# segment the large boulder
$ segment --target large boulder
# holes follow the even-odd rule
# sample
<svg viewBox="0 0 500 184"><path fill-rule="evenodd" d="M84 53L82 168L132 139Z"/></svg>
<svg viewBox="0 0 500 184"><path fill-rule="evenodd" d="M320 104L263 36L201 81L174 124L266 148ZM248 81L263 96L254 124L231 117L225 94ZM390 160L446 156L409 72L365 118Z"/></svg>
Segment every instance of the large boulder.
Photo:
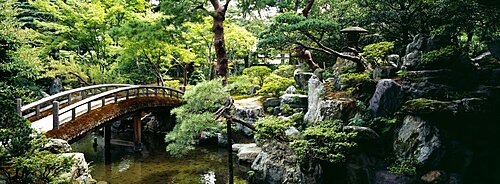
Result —
<svg viewBox="0 0 500 184"><path fill-rule="evenodd" d="M295 86L289 86L285 91L286 94L295 94L297 90Z"/></svg>
<svg viewBox="0 0 500 184"><path fill-rule="evenodd" d="M55 154L64 153L68 153L72 151L72 149L68 142L64 140L60 139L49 139L49 140L44 146L43 150L47 150Z"/></svg>
<svg viewBox="0 0 500 184"><path fill-rule="evenodd" d="M90 176L90 172L88 164L86 161L83 153L63 153L59 155L62 157L70 157L76 160L75 164L71 167L71 171L69 173L65 173L61 175L61 177L66 178L71 178L71 181L73 181L73 183L82 183L80 184L89 183L95 183L95 180L93 180L91 174Z"/></svg>
<svg viewBox="0 0 500 184"><path fill-rule="evenodd" d="M307 108L308 104L308 97L307 95L293 94L285 94L280 97L281 101L281 106L285 105L289 105L292 108Z"/></svg>
<svg viewBox="0 0 500 184"><path fill-rule="evenodd" d="M272 108L279 106L281 102L281 99L279 98L267 98L263 103L263 107L266 109L270 108L268 107L274 107Z"/></svg>
<svg viewBox="0 0 500 184"><path fill-rule="evenodd" d="M62 83L62 81L60 77L56 77L53 81L51 86L49 90L49 94L53 95L60 92L63 88Z"/></svg>
<svg viewBox="0 0 500 184"><path fill-rule="evenodd" d="M378 82L375 92L370 101L369 109L371 113L375 116L380 116L389 115L395 112L402 106L404 98L404 94L403 87L393 80L391 79L383 79Z"/></svg>
<svg viewBox="0 0 500 184"><path fill-rule="evenodd" d="M310 124L318 121L338 119L342 119L345 123L356 114L356 100L349 98L343 98L331 99L325 100L324 96L325 90L323 83L316 77L312 77L309 81L308 110L304 117L304 121Z"/></svg>
<svg viewBox="0 0 500 184"><path fill-rule="evenodd" d="M419 34L414 37L412 42L411 43L407 45L406 52L405 56L403 58L403 62L402 67L408 70L414 70L419 68L421 62L420 61L421 57L425 51L426 52L436 49L441 45L444 45L440 42L445 39L436 38L432 38L425 34Z"/></svg>
<svg viewBox="0 0 500 184"><path fill-rule="evenodd" d="M313 73L308 72L304 72L299 69L298 69L294 71L294 79L300 90L301 88L303 91L307 91L308 89L308 81L313 75Z"/></svg>
<svg viewBox="0 0 500 184"><path fill-rule="evenodd" d="M255 123L258 119L258 118L263 116L263 108L259 105L244 105L236 104L235 102L235 116L251 124ZM243 133L248 136L252 136L253 135L252 130L247 127L240 124L241 123L236 123L236 127L238 131Z"/></svg>
<svg viewBox="0 0 500 184"><path fill-rule="evenodd" d="M408 115L404 118L403 123L396 136L393 147L396 157L400 160L416 159L418 165L428 168L432 168L438 166L443 158L444 154L443 138L439 129L434 125L422 118L421 117Z"/></svg>
<svg viewBox="0 0 500 184"><path fill-rule="evenodd" d="M272 184L285 183L303 184L314 183L319 183L321 180L322 171L320 165L314 165L307 169L302 169L293 150L286 144L275 142L263 144L262 150L253 163L251 167L253 174L250 179L250 183L268 183ZM303 170L307 170L309 172L303 172Z"/></svg>
<svg viewBox="0 0 500 184"><path fill-rule="evenodd" d="M249 143L251 144L236 144L232 145L232 147L233 151L237 152L238 162L241 164L252 164L258 155L261 151L261 148L259 147L254 143Z"/></svg>
<svg viewBox="0 0 500 184"><path fill-rule="evenodd" d="M376 80L390 78L395 77L397 74L398 68L394 66L379 66L374 69L372 74L372 78Z"/></svg>

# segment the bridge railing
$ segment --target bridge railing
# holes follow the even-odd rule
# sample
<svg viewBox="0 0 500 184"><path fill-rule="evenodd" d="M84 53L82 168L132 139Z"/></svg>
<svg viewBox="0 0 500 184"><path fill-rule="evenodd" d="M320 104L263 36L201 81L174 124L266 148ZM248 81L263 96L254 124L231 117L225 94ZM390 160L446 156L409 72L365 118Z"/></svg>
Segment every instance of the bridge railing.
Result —
<svg viewBox="0 0 500 184"><path fill-rule="evenodd" d="M78 88L66 91L50 96L46 97L24 106L22 106L22 100L17 98L17 105L16 110L18 114L26 118L30 118L34 116L38 117L43 112L51 109L54 101L60 102L60 105L68 105L80 100L82 100L90 96L107 91L118 88L132 86L128 84L104 84L100 85L97 85Z"/></svg>
<svg viewBox="0 0 500 184"><path fill-rule="evenodd" d="M92 96L81 101L75 103L63 108L64 109L59 109L60 104L58 101L54 101L52 106L53 108L52 112L53 118L53 129L58 128L61 122L61 115L71 112L71 115L66 119L69 121L75 120L77 116L79 116L77 107L87 106L86 107L81 114L90 113L95 105L102 107L110 103L116 103L122 100L127 100L131 98L143 97L156 97L160 96L165 97L169 97L181 99L184 93L183 91L167 87L157 86L129 86L115 89ZM93 106L92 103L99 102Z"/></svg>

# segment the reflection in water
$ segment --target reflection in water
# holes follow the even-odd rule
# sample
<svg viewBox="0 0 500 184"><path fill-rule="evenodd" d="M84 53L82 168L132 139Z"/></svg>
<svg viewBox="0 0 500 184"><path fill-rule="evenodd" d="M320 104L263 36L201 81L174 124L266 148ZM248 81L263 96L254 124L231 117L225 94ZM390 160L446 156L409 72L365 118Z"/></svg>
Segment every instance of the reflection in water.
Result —
<svg viewBox="0 0 500 184"><path fill-rule="evenodd" d="M156 135L143 134L143 140L144 148L142 152L134 152L132 147L119 146L115 145L111 146L109 164L105 164L105 156L102 136L89 134L72 144L73 151L84 153L88 163L89 161L93 169L91 173L94 178L99 181L103 180L113 184L120 184L135 183L139 184L157 183L204 184L227 183L227 154L225 149L213 147L200 147L188 155L181 158L176 158L167 154L165 150L164 135ZM235 165L235 175L236 180L240 180L246 176L247 167ZM132 140L132 134L114 134L112 139ZM92 145L93 141L93 136L97 137L98 146L95 150Z"/></svg>

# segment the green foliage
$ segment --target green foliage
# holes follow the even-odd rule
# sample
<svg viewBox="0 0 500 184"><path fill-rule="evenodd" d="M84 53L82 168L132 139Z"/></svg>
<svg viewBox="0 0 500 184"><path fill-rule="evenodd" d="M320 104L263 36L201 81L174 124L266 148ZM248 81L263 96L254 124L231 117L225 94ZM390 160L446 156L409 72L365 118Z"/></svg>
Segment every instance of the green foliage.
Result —
<svg viewBox="0 0 500 184"><path fill-rule="evenodd" d="M228 78L228 86L225 88L228 88L230 92L231 95L250 95L250 93L249 89L252 87L260 87L256 84L252 83L252 81L248 76L244 75L240 76L232 76Z"/></svg>
<svg viewBox="0 0 500 184"><path fill-rule="evenodd" d="M341 88L344 89L351 87L353 87L365 85L372 82L368 74L366 73L347 73L345 74L341 74L340 77L340 83L342 84Z"/></svg>
<svg viewBox="0 0 500 184"><path fill-rule="evenodd" d="M291 146L296 152L300 160L304 161L308 160L325 161L332 163L341 163L345 162L346 156L348 154L357 146L353 139L356 137L357 133L350 133L342 132L342 124L340 120L336 120L334 121L328 121L318 122L314 125L306 129L303 133L303 139L292 142Z"/></svg>
<svg viewBox="0 0 500 184"><path fill-rule="evenodd" d="M394 48L394 42L378 42L380 43L371 44L364 47L363 52L364 57L369 61L367 62L374 63L380 65L390 65L387 60L387 56L392 53L392 51Z"/></svg>
<svg viewBox="0 0 500 184"><path fill-rule="evenodd" d="M270 94L275 97L279 96L285 91L287 87L294 85L295 85L295 81L292 79L282 77L275 75L269 75L265 80L265 82L261 89L256 93L266 95Z"/></svg>
<svg viewBox="0 0 500 184"><path fill-rule="evenodd" d="M458 47L454 46L448 46L446 47L431 51L422 55L421 58L421 65L426 68L430 67L431 68L446 67L455 62L459 62L460 58L460 57L462 53Z"/></svg>
<svg viewBox="0 0 500 184"><path fill-rule="evenodd" d="M280 65L279 64L278 69L275 70L271 73L285 78L292 78L294 75L294 71L298 68L294 65L289 65L283 64L285 65Z"/></svg>
<svg viewBox="0 0 500 184"><path fill-rule="evenodd" d="M0 170L8 183L49 183L62 182L69 183L68 178L60 178L61 173L69 172L70 168L74 163L74 158L62 157L43 150L44 146L48 141L43 135L36 133L31 127L29 122L15 112L15 105L14 101L15 89L0 83L0 142L3 142L0 146Z"/></svg>
<svg viewBox="0 0 500 184"><path fill-rule="evenodd" d="M399 175L413 176L417 174L416 169L417 164L417 160L414 158L410 159L406 159L401 161L396 161L388 167L389 172Z"/></svg>
<svg viewBox="0 0 500 184"><path fill-rule="evenodd" d="M173 109L172 112L176 117L178 123L176 125L173 130L166 135L165 140L168 144L166 150L171 154L175 156L182 156L194 149L194 145L197 143L195 138L203 131L209 132L213 132L219 129L219 123L216 122L214 113L221 107L223 106L229 95L224 89L220 81L218 80L212 80L199 83L191 89L186 91L183 97L185 104L180 107Z"/></svg>
<svg viewBox="0 0 500 184"><path fill-rule="evenodd" d="M166 80L164 84L166 88L167 87L168 87L176 89L180 89L181 83L179 80L167 80L167 82Z"/></svg>
<svg viewBox="0 0 500 184"><path fill-rule="evenodd" d="M265 66L252 66L252 67L244 69L243 72L243 74L249 76L250 79L256 79L259 86L262 86L264 83L264 79L271 74L271 69Z"/></svg>
<svg viewBox="0 0 500 184"><path fill-rule="evenodd" d="M286 136L284 132L290 127L294 125L292 121L284 119L274 116L269 116L271 117L267 117L259 119L255 124L256 131L255 132L256 139L260 141L270 140L275 139L279 141L288 141L291 139Z"/></svg>
<svg viewBox="0 0 500 184"><path fill-rule="evenodd" d="M292 110L293 109L289 106L291 105L285 104L281 107L284 114L286 114L290 113Z"/></svg>

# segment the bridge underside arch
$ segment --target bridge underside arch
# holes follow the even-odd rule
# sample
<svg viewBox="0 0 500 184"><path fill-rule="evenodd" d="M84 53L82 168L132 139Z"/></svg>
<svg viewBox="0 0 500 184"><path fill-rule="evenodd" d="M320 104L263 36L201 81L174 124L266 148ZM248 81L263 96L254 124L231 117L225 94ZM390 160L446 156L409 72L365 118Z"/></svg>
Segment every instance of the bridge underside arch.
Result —
<svg viewBox="0 0 500 184"><path fill-rule="evenodd" d="M126 114L145 109L159 107L176 107L181 105L181 100L176 98L170 97L139 97L123 101L119 101L118 103L109 104L105 106L91 111L76 118L75 120L67 122L61 125L58 129L54 129L47 132L45 134L47 137L63 139L69 141L87 132L116 118Z"/></svg>

